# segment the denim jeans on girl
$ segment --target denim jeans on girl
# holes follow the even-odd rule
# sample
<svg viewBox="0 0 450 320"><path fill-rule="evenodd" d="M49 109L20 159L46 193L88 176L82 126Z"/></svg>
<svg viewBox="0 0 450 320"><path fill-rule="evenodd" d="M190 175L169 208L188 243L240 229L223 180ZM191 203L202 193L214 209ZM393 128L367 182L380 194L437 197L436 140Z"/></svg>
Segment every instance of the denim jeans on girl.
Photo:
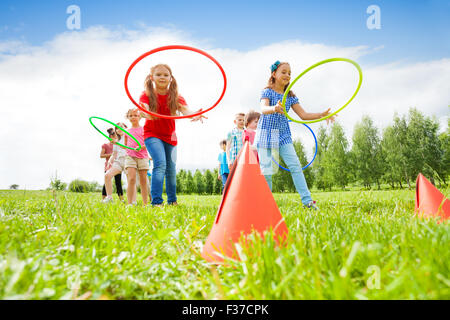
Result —
<svg viewBox="0 0 450 320"><path fill-rule="evenodd" d="M279 149L279 153L281 157L286 164L291 173L292 178L296 189L299 194L300 194L302 202L305 205L312 201L311 194L309 190L303 173L302 168L294 147L292 143L282 145ZM268 148L258 148L258 152L261 170L271 190L272 190L272 183L273 167L272 158L272 149Z"/></svg>
<svg viewBox="0 0 450 320"><path fill-rule="evenodd" d="M162 195L164 178L166 178L166 184L167 202L170 204L177 201L176 192L176 146L174 146L154 137L145 139L145 145L153 161L153 167L151 183L151 189L152 205L162 204L163 200Z"/></svg>

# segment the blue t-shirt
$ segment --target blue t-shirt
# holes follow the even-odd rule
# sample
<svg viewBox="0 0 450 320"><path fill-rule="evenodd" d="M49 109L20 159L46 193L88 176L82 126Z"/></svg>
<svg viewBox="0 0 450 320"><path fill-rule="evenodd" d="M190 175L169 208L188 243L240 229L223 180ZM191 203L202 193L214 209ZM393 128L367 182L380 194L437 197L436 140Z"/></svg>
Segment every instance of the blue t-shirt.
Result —
<svg viewBox="0 0 450 320"><path fill-rule="evenodd" d="M227 157L226 152L219 153L218 160L220 164L220 173L221 175L225 173L229 173L229 170L227 162Z"/></svg>

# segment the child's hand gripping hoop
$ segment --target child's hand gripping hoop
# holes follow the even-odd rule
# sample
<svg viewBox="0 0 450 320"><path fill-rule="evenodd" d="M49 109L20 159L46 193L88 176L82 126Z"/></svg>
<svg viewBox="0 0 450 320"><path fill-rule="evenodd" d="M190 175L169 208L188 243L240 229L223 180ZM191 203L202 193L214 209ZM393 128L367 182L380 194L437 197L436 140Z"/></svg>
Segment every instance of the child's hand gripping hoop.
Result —
<svg viewBox="0 0 450 320"><path fill-rule="evenodd" d="M140 151L142 147L138 140L128 132L128 131L112 122L106 119L99 117L93 116L89 118L89 121L94 128L110 141L112 141L112 139L100 130L93 124L92 119L99 119L104 121L110 124L126 133L129 136L138 144L138 148L133 148L122 144L118 142L116 142L116 144L124 148L136 151Z"/></svg>
<svg viewBox="0 0 450 320"><path fill-rule="evenodd" d="M314 138L315 142L315 152L313 158L307 165L302 168L302 170L304 170L310 166L315 159L318 151L318 144L317 139L313 131L308 125L304 124L303 125L307 127L312 134ZM272 157L272 161L276 164L282 169L289 172L291 171L289 169L282 166ZM288 121L291 122L291 120Z"/></svg>
<svg viewBox="0 0 450 320"><path fill-rule="evenodd" d="M351 102L354 98L358 92L361 86L362 82L362 71L360 67L357 63L352 60L345 58L330 58L332 59L327 59L319 62L311 66L305 70L298 76L297 76L287 88L283 96L282 103L283 111L287 118L297 123L302 123L302 124L319 122L320 121L325 120L335 115L339 112ZM359 81L356 90L352 96L343 106L333 113L319 119L312 120L308 121L304 121L296 120L289 116L286 110L286 106L285 105L287 96L290 90L295 83L305 74L316 67L326 63L333 62L336 61L342 61L350 63L356 67L358 71L359 75Z"/></svg>
<svg viewBox="0 0 450 320"><path fill-rule="evenodd" d="M225 93L227 84L227 79L224 71L221 65L210 55L202 50L187 46L177 45L170 45L156 48L143 54L139 57L131 64L126 73L124 81L125 90L127 95L132 102L142 111L155 117L166 119L179 119L195 117L207 112L211 110L217 106L222 99ZM212 106L207 109L189 115L177 116L172 116L164 115L152 112L145 109L136 102L132 97L129 92L128 87L128 78L131 71L137 63L146 57L152 54L162 51L168 50L172 50L175 49L179 49L192 51L200 54L205 56L215 63L220 70L223 76L224 83L222 92L219 98Z"/></svg>

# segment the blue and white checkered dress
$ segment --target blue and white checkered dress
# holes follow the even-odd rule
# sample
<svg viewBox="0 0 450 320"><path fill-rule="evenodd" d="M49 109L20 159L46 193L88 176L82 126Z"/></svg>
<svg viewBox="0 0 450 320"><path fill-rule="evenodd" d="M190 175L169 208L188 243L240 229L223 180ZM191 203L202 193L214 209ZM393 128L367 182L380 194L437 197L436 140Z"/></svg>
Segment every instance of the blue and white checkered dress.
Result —
<svg viewBox="0 0 450 320"><path fill-rule="evenodd" d="M261 114L257 127L255 140L257 147L268 148L278 148L283 145L292 143L292 139L287 117L283 114L276 113L272 114ZM260 100L265 98L269 99L269 105L272 106L276 105L278 101L282 101L283 94L278 93L271 89L267 88L262 91ZM299 103L297 96L291 97L288 96L286 100L286 110L289 111L292 105Z"/></svg>

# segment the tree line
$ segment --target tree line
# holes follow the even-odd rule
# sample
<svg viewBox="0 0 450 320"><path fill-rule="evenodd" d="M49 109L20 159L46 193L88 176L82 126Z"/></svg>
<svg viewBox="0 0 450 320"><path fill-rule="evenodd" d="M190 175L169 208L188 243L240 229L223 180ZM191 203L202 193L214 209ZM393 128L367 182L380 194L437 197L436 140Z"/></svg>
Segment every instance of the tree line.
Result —
<svg viewBox="0 0 450 320"><path fill-rule="evenodd" d="M416 109L411 107L407 115L400 116L395 113L392 123L380 132L369 116L365 116L355 125L351 139L347 139L343 128L338 122L328 127L320 126L317 134L318 150L316 158L310 167L303 171L309 187L315 187L322 190L331 190L335 188L344 189L352 184L368 189L375 187L380 189L381 184L387 184L392 188L412 187L419 172L423 173L432 183L446 186L450 172L450 123L449 118L446 132L439 133L439 124L436 118L426 116ZM176 176L177 182L177 193L184 194L222 194L222 183L218 178L218 168L211 170L179 170ZM67 189L76 192L96 192L101 191L101 185L96 182L89 182L78 179L71 182L68 186L55 176L52 179L50 188L60 190ZM290 173L280 169L274 163L274 168L278 171L272 176L273 192L296 192ZM301 141L295 140L293 144L302 165L308 164L304 146ZM280 165L286 167L285 163L279 158Z"/></svg>

